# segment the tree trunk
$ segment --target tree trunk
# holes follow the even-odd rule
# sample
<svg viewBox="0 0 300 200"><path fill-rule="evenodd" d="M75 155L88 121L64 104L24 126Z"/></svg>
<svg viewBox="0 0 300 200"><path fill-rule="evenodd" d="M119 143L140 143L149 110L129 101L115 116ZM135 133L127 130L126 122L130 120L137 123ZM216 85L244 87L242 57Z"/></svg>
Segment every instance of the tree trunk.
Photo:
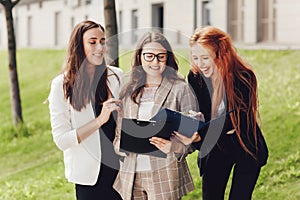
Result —
<svg viewBox="0 0 300 200"><path fill-rule="evenodd" d="M115 4L115 0L104 0L104 12L106 35L107 41L106 39L107 49L107 56L108 64L113 65L118 67L119 66L118 59L119 52L118 45L118 37L117 32L118 34L117 27L116 13Z"/></svg>
<svg viewBox="0 0 300 200"><path fill-rule="evenodd" d="M9 68L10 86L10 98L12 109L12 113L13 121L14 125L18 125L19 123L23 123L22 111L21 104L20 92L19 87L17 70L16 55L16 45L14 29L13 22L12 9L15 4L12 3L8 1L4 6L5 8L6 21L7 25L8 45Z"/></svg>

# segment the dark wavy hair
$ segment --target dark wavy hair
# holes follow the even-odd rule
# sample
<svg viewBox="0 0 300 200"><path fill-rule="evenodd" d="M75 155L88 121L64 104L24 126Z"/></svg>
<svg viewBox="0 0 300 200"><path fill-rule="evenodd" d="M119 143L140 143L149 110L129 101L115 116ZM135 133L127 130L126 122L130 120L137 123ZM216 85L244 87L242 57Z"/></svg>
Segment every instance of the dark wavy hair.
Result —
<svg viewBox="0 0 300 200"><path fill-rule="evenodd" d="M212 98L212 117L215 116L219 105L224 95L226 94L228 103L228 109L231 110L235 109L235 111L230 115L231 121L236 131L237 136L241 145L244 150L254 157L255 156L246 146L241 136L241 131L240 116L241 112L245 112L248 124L246 128L246 134L253 134L256 150L257 148L257 140L256 127L258 107L257 88L257 80L253 71L248 64L239 57L229 35L223 31L215 27L208 26L206 27L196 29L190 39L190 47L197 43L203 47L208 49L210 53L214 54L214 62L218 70L218 77L213 82L213 86L214 90ZM242 96L243 93L240 88L234 87L235 80L237 80L245 86L249 92L246 97ZM192 61L192 67L191 71L196 74L202 74ZM243 98L248 101L244 103ZM249 131L253 129L253 132Z"/></svg>
<svg viewBox="0 0 300 200"><path fill-rule="evenodd" d="M76 25L71 34L64 66L64 78L63 87L64 91L65 99L69 99L69 101L73 108L79 111L83 108L92 100L94 101L95 97L96 88L92 88L94 84L94 82L91 86L91 80L87 72L85 67L87 62L85 52L84 54L83 37L84 33L89 30L95 28L100 28L104 33L104 28L99 24L92 21L87 20L83 21ZM109 92L107 80L107 70L105 60L103 62L100 66L96 67L98 74L99 85L102 86L97 88L100 90L99 94L106 94ZM100 97L100 101L103 101L107 99L107 95L103 95ZM100 73L98 69L102 69Z"/></svg>
<svg viewBox="0 0 300 200"><path fill-rule="evenodd" d="M136 47L135 51L133 55L133 62L132 66L130 79L128 83L124 86L120 94L120 99L125 97L130 96L131 100L137 103L137 96L142 92L144 87L146 83L146 73L143 68L141 60L142 56L141 54L143 49L144 45L149 43L154 42L161 44L165 48L167 52L167 56L166 67L162 75L164 79L165 76L169 80L185 80L178 76L177 71L178 73L178 65L177 60L173 52L171 45L163 34L159 32L154 31L152 32L148 32L143 35L140 39Z"/></svg>

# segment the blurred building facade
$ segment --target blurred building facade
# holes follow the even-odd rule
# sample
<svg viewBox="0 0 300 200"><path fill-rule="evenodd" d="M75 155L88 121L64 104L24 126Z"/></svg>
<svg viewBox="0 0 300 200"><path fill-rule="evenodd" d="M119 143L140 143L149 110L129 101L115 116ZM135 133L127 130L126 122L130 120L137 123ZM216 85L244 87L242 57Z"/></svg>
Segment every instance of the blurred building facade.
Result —
<svg viewBox="0 0 300 200"><path fill-rule="evenodd" d="M21 0L13 9L14 24L17 48L64 48L66 47L72 30L77 23L85 19L91 19L103 23L104 16L103 13L103 5L102 0ZM5 15L2 5L0 3L0 48L7 47L7 39Z"/></svg>
<svg viewBox="0 0 300 200"><path fill-rule="evenodd" d="M272 45L276 44L289 46L300 45L300 23L296 21L300 16L300 1L296 0L116 0L117 15L119 32L122 33L120 37L121 45L131 45L135 43L138 37L139 30L146 27L155 27L167 33L175 45L186 45L187 41L185 37L187 37L192 34L193 30L197 27L210 25L218 27L229 33L235 43L250 45L268 44ZM104 15L103 0L21 0L14 9L14 21L18 48L62 48L66 47L70 33L75 24L84 19L92 19L104 24ZM0 6L0 48L6 48L7 44L6 25L4 11Z"/></svg>

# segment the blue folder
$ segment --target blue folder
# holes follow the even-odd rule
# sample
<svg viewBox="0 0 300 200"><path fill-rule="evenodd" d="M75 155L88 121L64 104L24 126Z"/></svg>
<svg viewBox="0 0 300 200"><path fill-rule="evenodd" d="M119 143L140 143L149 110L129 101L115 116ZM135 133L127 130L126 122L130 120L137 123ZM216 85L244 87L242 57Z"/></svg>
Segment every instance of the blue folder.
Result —
<svg viewBox="0 0 300 200"><path fill-rule="evenodd" d="M173 125L173 131L177 131L187 137L192 137L193 134L208 125L209 125L209 122L203 122L194 118L188 116L183 114L180 112L172 110L165 108L163 108L150 120L162 123L167 122Z"/></svg>
<svg viewBox="0 0 300 200"><path fill-rule="evenodd" d="M204 135L202 135L201 129L210 125L214 126L219 126L224 125L225 118L231 111L227 113L222 115L217 118L207 122L203 122L183 114L182 113L165 108L163 108L152 118L148 121L144 121L133 119L123 118L122 122L121 137L120 146L120 150L124 152L131 152L162 157L166 157L166 154L157 149L154 145L150 144L149 139L154 136L159 137L166 139L170 139L173 131L177 131L187 137L191 137L197 130L201 137L204 138Z"/></svg>
<svg viewBox="0 0 300 200"><path fill-rule="evenodd" d="M177 111L171 110L167 108L163 108L150 120L162 123L167 123L172 126L173 131L177 131L183 135L187 137L192 137L192 135L196 132L198 132L203 139L203 136L201 132L202 129L209 126L220 126L224 125L225 119L227 115L234 111L234 109L228 112L221 115L216 118L209 121L204 122L188 116Z"/></svg>

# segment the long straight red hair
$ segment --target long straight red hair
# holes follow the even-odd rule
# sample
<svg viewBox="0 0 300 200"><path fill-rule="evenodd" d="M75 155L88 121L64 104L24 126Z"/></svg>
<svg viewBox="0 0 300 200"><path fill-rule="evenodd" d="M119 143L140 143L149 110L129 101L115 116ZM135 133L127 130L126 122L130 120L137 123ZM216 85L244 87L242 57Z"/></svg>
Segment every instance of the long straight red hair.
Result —
<svg viewBox="0 0 300 200"><path fill-rule="evenodd" d="M206 27L196 29L190 39L190 46L197 44L208 50L211 53L218 70L217 74L217 78L213 80L213 84L212 107L212 117L216 116L217 109L226 93L229 110L235 109L235 112L230 114L231 121L236 131L236 134L243 149L253 157L256 158L255 153L257 152L251 152L246 146L241 136L241 123L240 116L241 112L246 113L247 122L247 127L246 134L252 134L255 140L255 144L252 145L257 149L256 121L257 122L256 116L258 107L257 88L257 82L255 74L248 64L239 57L234 46L233 45L229 35L216 27L208 26ZM240 89L235 87L233 83L237 80L246 86L249 92L248 97L242 97L243 93ZM191 71L194 73L201 73L198 68L192 62ZM244 102L243 99L248 99L248 102ZM248 136L243 138L249 138L249 135Z"/></svg>

